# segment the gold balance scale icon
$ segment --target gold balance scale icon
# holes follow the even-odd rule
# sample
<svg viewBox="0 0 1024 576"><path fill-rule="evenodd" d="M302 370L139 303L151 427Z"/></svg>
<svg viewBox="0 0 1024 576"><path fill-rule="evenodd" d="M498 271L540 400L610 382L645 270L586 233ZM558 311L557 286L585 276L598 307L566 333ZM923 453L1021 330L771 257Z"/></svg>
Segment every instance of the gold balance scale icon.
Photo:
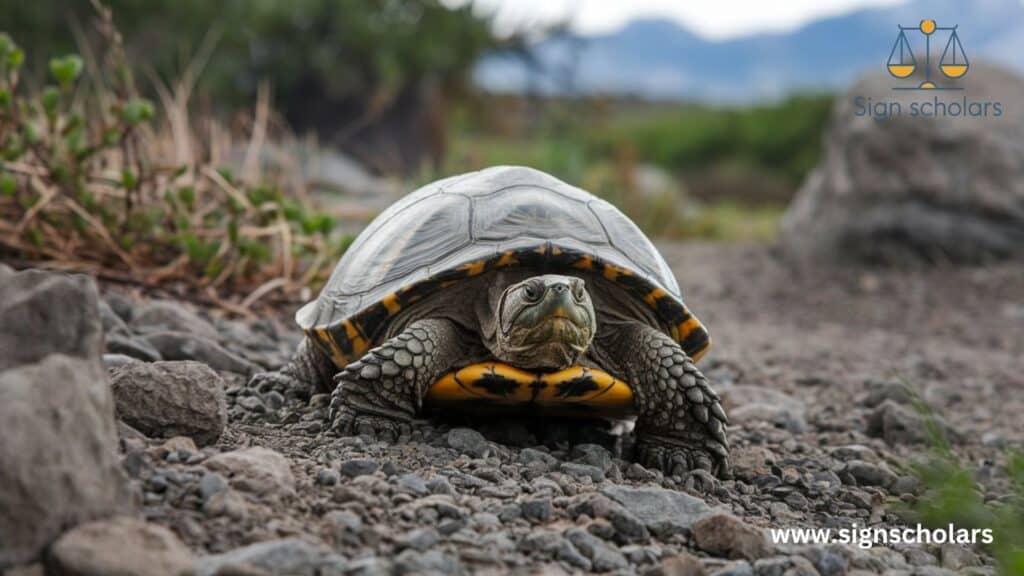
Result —
<svg viewBox="0 0 1024 576"><path fill-rule="evenodd" d="M947 27L939 27L933 19L926 19L921 21L918 27L909 27L899 26L899 33L893 47L887 64L889 73L896 78L907 78L917 70L917 60L906 37L906 32L916 31L924 35L926 40L925 55L925 80L917 87L894 88L894 89L911 90L931 89L942 90L957 90L962 89L957 87L940 87L931 81L930 52L930 43L932 35L939 31L949 31L950 35L939 62L939 68L943 75L951 79L962 78L968 72L969 62L957 33L957 26Z"/></svg>

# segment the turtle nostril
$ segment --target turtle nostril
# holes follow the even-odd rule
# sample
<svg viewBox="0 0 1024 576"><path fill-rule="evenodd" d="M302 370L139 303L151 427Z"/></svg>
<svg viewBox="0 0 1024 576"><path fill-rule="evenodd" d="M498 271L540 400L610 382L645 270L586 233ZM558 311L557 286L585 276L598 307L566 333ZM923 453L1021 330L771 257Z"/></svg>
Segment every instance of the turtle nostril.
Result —
<svg viewBox="0 0 1024 576"><path fill-rule="evenodd" d="M552 290L557 294L563 294L568 291L568 287L565 283L560 283L552 286Z"/></svg>

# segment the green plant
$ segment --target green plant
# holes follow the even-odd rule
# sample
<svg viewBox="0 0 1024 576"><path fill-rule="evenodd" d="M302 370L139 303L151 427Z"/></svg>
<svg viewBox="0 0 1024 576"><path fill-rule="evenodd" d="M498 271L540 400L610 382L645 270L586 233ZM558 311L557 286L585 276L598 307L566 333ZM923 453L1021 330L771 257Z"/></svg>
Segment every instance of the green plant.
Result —
<svg viewBox="0 0 1024 576"><path fill-rule="evenodd" d="M7 33L0 36L0 248L17 258L56 267L90 270L100 275L151 285L167 285L173 281L237 310L255 300L241 298L255 289L261 297L273 289L284 290L322 280L349 240L333 236L333 219L315 210L302 196L254 173L241 179L198 154L180 154L180 150L203 149L194 142L182 142L192 130L167 130L157 120L189 117L188 112L160 107L138 95L109 12L99 5L101 25L108 49L102 64L89 67L75 53L49 60L49 82L39 91L26 90L19 77L26 55ZM257 157L259 142L250 142L250 151ZM87 67L95 73L85 81Z"/></svg>
<svg viewBox="0 0 1024 576"><path fill-rule="evenodd" d="M998 489L987 489L976 480L972 471L963 464L953 451L942 429L929 406L917 396L912 394L918 412L924 420L930 440L930 449L924 460L911 467L925 489L907 512L909 517L927 526L943 529L951 523L958 528L991 530L992 542L984 547L998 560L1001 574L1012 576L1024 576L1024 452L1010 450L1002 455L1004 481L997 483Z"/></svg>

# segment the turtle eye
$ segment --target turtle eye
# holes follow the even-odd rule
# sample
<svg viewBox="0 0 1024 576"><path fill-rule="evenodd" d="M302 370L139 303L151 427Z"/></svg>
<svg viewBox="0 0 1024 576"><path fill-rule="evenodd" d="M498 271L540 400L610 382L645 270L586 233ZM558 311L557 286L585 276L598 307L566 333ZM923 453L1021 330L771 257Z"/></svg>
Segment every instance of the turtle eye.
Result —
<svg viewBox="0 0 1024 576"><path fill-rule="evenodd" d="M523 292L525 300L529 302L535 302L539 300L542 295L542 290L538 288L536 284L532 283L526 283L523 288Z"/></svg>

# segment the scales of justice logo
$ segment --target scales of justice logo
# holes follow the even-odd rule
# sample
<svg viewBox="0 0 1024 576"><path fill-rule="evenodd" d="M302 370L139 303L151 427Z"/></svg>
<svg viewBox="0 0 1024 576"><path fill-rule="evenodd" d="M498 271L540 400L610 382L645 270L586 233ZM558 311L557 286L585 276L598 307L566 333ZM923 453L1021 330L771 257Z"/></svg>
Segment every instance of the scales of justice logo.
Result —
<svg viewBox="0 0 1024 576"><path fill-rule="evenodd" d="M952 84L940 85L932 80L931 51L932 37L936 35L936 43L945 40L945 47L938 62L938 68L942 75L951 80L956 80L965 76L969 68L969 62L957 32L957 26L942 27L936 24L935 20L925 18L915 27L906 27L899 25L899 33L894 44L887 63L888 72L894 77L901 79L910 78L918 69L918 60L913 51L907 37L908 33L924 36L924 81L915 86L895 86L893 90L961 90L963 88Z"/></svg>

